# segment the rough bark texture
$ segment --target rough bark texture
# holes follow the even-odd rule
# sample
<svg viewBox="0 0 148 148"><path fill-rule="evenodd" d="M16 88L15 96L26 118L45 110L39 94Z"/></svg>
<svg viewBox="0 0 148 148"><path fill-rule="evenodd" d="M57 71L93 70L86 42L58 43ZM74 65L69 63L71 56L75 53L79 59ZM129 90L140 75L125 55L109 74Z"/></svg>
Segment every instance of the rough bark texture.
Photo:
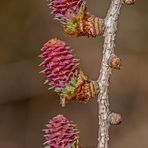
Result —
<svg viewBox="0 0 148 148"><path fill-rule="evenodd" d="M106 17L105 20L105 27L104 34L105 40L104 38L103 56L100 73L100 75L97 81L98 81L98 83L100 91L98 96L99 112L99 123L98 142L98 147L96 148L109 148L108 142L109 140L109 131L108 131L111 124L110 118L109 118L111 113L109 107L109 85L110 77L112 72L112 68L109 66L108 61L113 54L114 56L115 43L115 39L116 35L117 27L118 20L121 6L122 6L123 0L112 0L111 3L111 4ZM118 114L114 114L115 116L112 116L112 118L116 118L116 116Z"/></svg>

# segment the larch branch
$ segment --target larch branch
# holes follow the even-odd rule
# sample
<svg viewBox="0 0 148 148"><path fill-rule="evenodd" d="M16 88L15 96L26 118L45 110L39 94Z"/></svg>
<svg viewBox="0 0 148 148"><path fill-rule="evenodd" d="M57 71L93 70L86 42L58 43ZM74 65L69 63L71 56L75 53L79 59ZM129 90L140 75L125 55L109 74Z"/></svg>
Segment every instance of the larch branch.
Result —
<svg viewBox="0 0 148 148"><path fill-rule="evenodd" d="M119 17L121 7L123 3L123 0L112 0L111 3L111 4L104 22L105 27L104 34L104 40L103 53L103 57L101 65L100 75L97 81L99 86L99 91L100 91L98 96L99 114L99 123L98 142L98 147L96 148L109 148L108 142L109 140L109 128L111 124L117 124L121 122L121 117L120 115L115 113L111 113L110 109L109 108L109 87L110 79L113 67L109 64L111 60L112 57L115 58L115 40L117 29L117 25ZM117 65L121 65L119 62L121 61L119 59ZM120 68L115 68L117 69L121 68L119 67Z"/></svg>

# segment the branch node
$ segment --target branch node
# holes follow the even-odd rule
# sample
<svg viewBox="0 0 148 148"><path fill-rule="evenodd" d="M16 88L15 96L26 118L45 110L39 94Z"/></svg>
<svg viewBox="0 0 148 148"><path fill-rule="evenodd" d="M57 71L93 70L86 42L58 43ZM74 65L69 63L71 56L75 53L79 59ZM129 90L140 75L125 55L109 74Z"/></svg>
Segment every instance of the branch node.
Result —
<svg viewBox="0 0 148 148"><path fill-rule="evenodd" d="M99 33L100 35L104 34L105 26L105 19L99 18L99 28L100 32Z"/></svg>
<svg viewBox="0 0 148 148"><path fill-rule="evenodd" d="M97 81L93 81L94 88L96 96L97 95L98 95L100 90L99 87L99 85Z"/></svg>
<svg viewBox="0 0 148 148"><path fill-rule="evenodd" d="M108 119L111 125L118 125L122 122L122 118L120 114L116 113L110 113L108 117Z"/></svg>
<svg viewBox="0 0 148 148"><path fill-rule="evenodd" d="M135 4L136 0L124 0L124 3L128 5L132 5Z"/></svg>
<svg viewBox="0 0 148 148"><path fill-rule="evenodd" d="M111 68L115 69L120 70L122 65L121 60L120 58L113 54L113 56L112 54L108 60L108 64Z"/></svg>

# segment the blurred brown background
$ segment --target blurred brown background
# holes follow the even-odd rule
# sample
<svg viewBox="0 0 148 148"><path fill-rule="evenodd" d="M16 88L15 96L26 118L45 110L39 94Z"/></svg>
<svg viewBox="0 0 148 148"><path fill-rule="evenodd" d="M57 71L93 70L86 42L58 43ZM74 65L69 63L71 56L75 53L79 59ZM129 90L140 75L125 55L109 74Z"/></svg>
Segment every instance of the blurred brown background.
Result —
<svg viewBox="0 0 148 148"><path fill-rule="evenodd" d="M98 37L94 39L82 38L70 38L63 35L62 29L57 21L54 21L46 2L43 0L27 0L23 1L17 0L1 0L0 9L0 95L0 148L43 148L42 142L44 142L42 129L44 128L49 119L58 114L63 114L67 117L75 122L80 130L81 144L83 148L96 148L97 142L98 118L97 120L98 107L96 102L96 98L91 102L85 105L82 103L71 103L66 106L66 108L60 108L58 96L52 91L48 91L47 86L43 85L45 79L45 75L40 75L39 72L42 69L37 65L42 61L37 57L40 53L40 49L44 43L53 37L57 37L65 41L75 49L76 56L81 59L81 66L91 79L97 79L99 73L101 57L102 57L102 48L103 38ZM121 113L123 117L123 124L117 127L112 126L110 134L111 138L110 142L111 148L148 148L148 63L148 7L147 9L148 1L146 0L137 0L136 6L123 6L119 24L116 52L123 60L123 69L120 71L114 71L111 79L110 100L112 110ZM110 0L87 0L90 11L99 16L104 17L109 5Z"/></svg>

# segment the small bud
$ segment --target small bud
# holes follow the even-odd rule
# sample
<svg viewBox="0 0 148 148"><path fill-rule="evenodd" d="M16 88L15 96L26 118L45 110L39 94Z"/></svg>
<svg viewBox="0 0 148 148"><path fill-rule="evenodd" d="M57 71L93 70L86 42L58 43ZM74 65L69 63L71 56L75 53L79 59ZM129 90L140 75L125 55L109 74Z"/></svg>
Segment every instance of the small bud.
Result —
<svg viewBox="0 0 148 148"><path fill-rule="evenodd" d="M72 121L70 121L62 115L57 115L56 117L52 118L46 126L47 128L43 130L45 133L44 138L45 136L46 142L43 144L47 146L45 147L56 148L80 148L79 145L79 133L78 128L77 130L75 123L74 125Z"/></svg>
<svg viewBox="0 0 148 148"><path fill-rule="evenodd" d="M136 0L124 0L124 4L125 3L129 5L131 5L135 4Z"/></svg>
<svg viewBox="0 0 148 148"><path fill-rule="evenodd" d="M122 122L122 118L120 114L116 113L112 113L108 116L110 117L108 118L110 122L110 124L114 125L118 125Z"/></svg>
<svg viewBox="0 0 148 148"><path fill-rule="evenodd" d="M111 68L120 70L121 68L121 59L116 56L117 55L113 55L109 58L108 63Z"/></svg>

